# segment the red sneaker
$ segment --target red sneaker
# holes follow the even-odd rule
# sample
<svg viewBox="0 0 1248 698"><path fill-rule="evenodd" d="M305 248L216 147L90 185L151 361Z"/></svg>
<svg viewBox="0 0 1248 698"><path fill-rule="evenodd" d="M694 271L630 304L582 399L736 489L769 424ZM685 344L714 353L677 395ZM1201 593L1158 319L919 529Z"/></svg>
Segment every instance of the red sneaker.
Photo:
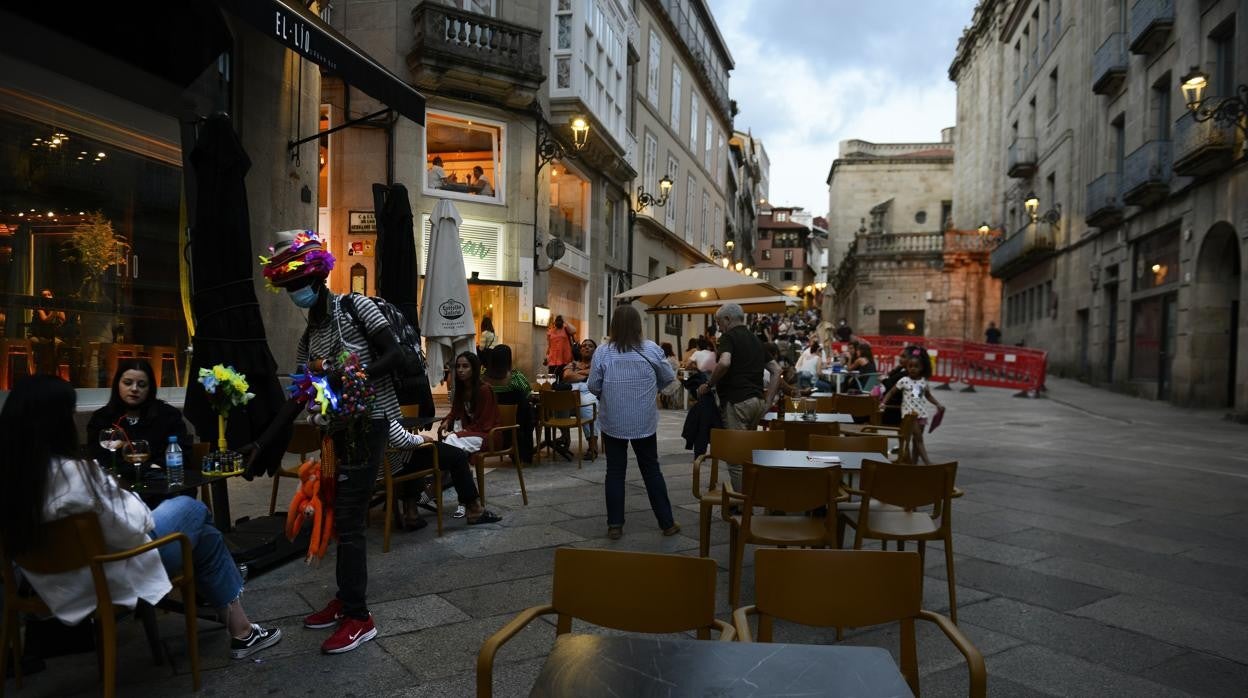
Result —
<svg viewBox="0 0 1248 698"><path fill-rule="evenodd" d="M349 617L342 618L336 631L322 645L322 652L326 654L333 654L349 652L378 635L371 613L365 621Z"/></svg>
<svg viewBox="0 0 1248 698"><path fill-rule="evenodd" d="M319 629L333 627L339 624L343 617L342 610L343 603L336 597L329 601L326 607L322 610L306 617L304 623L305 628L314 629Z"/></svg>

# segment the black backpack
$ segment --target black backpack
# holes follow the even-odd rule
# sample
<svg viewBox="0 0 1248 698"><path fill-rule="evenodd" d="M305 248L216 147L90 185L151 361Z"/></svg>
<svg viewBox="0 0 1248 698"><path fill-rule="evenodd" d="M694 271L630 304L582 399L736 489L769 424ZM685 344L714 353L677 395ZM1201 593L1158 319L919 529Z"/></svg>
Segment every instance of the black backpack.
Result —
<svg viewBox="0 0 1248 698"><path fill-rule="evenodd" d="M405 405L414 404L421 405L421 416L433 416L434 405L430 386L427 375L427 363L421 344L421 336L398 307L379 297L363 296L375 304L377 308L386 319L402 353L403 360L400 366L393 374L399 403ZM359 327L363 328L363 324L353 301L342 303L348 314ZM349 298L358 294L350 294Z"/></svg>

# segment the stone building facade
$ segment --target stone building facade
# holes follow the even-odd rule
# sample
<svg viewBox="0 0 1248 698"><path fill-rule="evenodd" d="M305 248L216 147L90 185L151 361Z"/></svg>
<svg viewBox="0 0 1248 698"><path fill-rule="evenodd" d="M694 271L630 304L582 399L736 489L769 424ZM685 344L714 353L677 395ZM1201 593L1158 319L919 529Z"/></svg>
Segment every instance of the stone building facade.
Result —
<svg viewBox="0 0 1248 698"><path fill-rule="evenodd" d="M1248 410L1248 324L1242 309L1248 294L1242 273L1248 224L1248 197L1235 194L1248 186L1243 126L1194 119L1179 88L1180 79L1194 65L1209 76L1208 106L1233 93L1248 74L1248 35L1243 1L1074 3L1055 0L983 0L976 9L949 71L958 88L958 134L954 175L955 226L972 229L984 221L1006 239L992 254L992 273L1002 280L1004 341L1047 349L1051 370L1143 396L1183 404Z"/></svg>

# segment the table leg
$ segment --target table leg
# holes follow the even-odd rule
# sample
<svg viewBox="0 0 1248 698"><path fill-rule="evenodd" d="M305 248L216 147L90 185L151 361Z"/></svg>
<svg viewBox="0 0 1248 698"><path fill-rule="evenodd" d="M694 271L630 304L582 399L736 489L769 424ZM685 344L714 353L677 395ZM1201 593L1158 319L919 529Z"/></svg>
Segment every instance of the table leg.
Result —
<svg viewBox="0 0 1248 698"><path fill-rule="evenodd" d="M215 478L210 484L212 496L212 513L215 525L222 533L232 531L232 523L227 482L225 478Z"/></svg>

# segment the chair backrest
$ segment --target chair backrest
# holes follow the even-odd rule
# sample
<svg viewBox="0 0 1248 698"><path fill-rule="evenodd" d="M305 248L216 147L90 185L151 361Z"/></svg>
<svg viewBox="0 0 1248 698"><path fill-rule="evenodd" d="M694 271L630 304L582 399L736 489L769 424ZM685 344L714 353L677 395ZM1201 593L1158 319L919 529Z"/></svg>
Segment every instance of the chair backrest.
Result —
<svg viewBox="0 0 1248 698"><path fill-rule="evenodd" d="M819 627L866 627L913 617L921 611L922 573L918 552L758 548L755 552L755 604L760 616L759 641L770 641L770 622L762 623L763 616Z"/></svg>
<svg viewBox="0 0 1248 698"><path fill-rule="evenodd" d="M539 396L539 402L541 413L540 417L544 420L552 416L554 412L567 411L574 411L580 408L580 391L558 390L547 390L541 392Z"/></svg>
<svg viewBox="0 0 1248 698"><path fill-rule="evenodd" d="M808 443L810 436L815 434L824 435L839 435L839 425L835 423L827 423L796 421L785 421L781 422L773 422L773 429L785 432L785 448L791 450L809 450Z"/></svg>
<svg viewBox="0 0 1248 698"><path fill-rule="evenodd" d="M401 416L406 419L416 418L420 416L421 409L421 405L415 404L408 404L406 405L400 405Z"/></svg>
<svg viewBox="0 0 1248 698"><path fill-rule="evenodd" d="M876 417L879 413L879 400L869 395L853 395L837 394L836 399L836 412L856 417Z"/></svg>
<svg viewBox="0 0 1248 698"><path fill-rule="evenodd" d="M748 459L754 450L781 450L785 448L785 433L779 430L765 431L755 431L728 429L712 429L708 454L711 459L717 462L725 462L738 463Z"/></svg>
<svg viewBox="0 0 1248 698"><path fill-rule="evenodd" d="M513 404L496 404L497 415L495 427L505 427L512 426L517 424L517 405Z"/></svg>
<svg viewBox="0 0 1248 698"><path fill-rule="evenodd" d="M557 548L555 554L552 602L558 614L557 634L570 632L573 617L604 627L630 632L649 633L672 633L708 628L715 624L716 563L711 559L677 555L594 549Z"/></svg>
<svg viewBox="0 0 1248 698"><path fill-rule="evenodd" d="M321 450L322 442L322 434L318 428L308 423L295 423L292 428L291 437L286 448L286 453L298 454L305 460L307 455Z"/></svg>
<svg viewBox="0 0 1248 698"><path fill-rule="evenodd" d="M863 502L871 499L912 510L923 506L934 505L938 516L949 505L956 475L957 462L927 465L897 464L866 459L862 462L861 489L864 493Z"/></svg>
<svg viewBox="0 0 1248 698"><path fill-rule="evenodd" d="M887 456L888 450L888 439L884 436L841 436L813 435L809 438L809 451L824 451L866 453L875 453Z"/></svg>
<svg viewBox="0 0 1248 698"><path fill-rule="evenodd" d="M497 439L489 439L483 446L483 452L494 453L509 453L515 446L515 440L511 438L511 432L494 433ZM517 404L496 404L497 416L495 427L508 427L517 425Z"/></svg>
<svg viewBox="0 0 1248 698"><path fill-rule="evenodd" d="M67 572L89 566L93 557L107 552L97 513L83 513L73 515L43 524L43 538L39 545L20 554L12 556L13 561L24 570L38 574L55 574Z"/></svg>
<svg viewBox="0 0 1248 698"><path fill-rule="evenodd" d="M816 398L816 411L819 413L826 413L828 414L836 412L836 396L828 396L826 397L820 397Z"/></svg>
<svg viewBox="0 0 1248 698"><path fill-rule="evenodd" d="M752 513L752 507L759 507L786 512L804 512L831 505L831 510L835 512L834 502L840 481L840 466L821 468L794 468L760 467L748 461L743 464L742 481L743 492L749 499L749 505L745 509L745 519L747 523Z"/></svg>

